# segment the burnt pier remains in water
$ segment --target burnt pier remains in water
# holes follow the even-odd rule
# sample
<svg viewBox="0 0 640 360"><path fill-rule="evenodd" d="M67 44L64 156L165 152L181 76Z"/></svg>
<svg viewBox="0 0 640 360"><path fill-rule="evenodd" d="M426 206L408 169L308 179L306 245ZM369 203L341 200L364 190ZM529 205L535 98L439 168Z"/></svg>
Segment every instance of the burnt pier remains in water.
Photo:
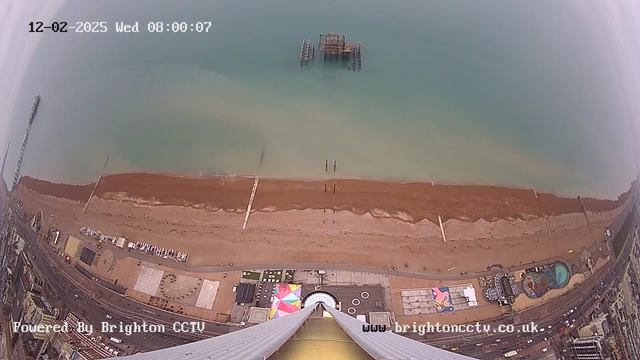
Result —
<svg viewBox="0 0 640 360"><path fill-rule="evenodd" d="M309 61L313 61L314 57L314 46L312 41L305 39L304 39L302 43L301 51L300 56L300 61L301 65L309 64L308 63Z"/></svg>
<svg viewBox="0 0 640 360"><path fill-rule="evenodd" d="M362 43L358 42L346 42L346 37L342 34L321 34L319 41L319 51L323 53L323 57L325 61L330 61L334 60L348 62L348 70L360 70L362 67ZM308 64L309 61L313 61L314 55L314 50L313 43L309 40L303 40L300 56L300 66Z"/></svg>

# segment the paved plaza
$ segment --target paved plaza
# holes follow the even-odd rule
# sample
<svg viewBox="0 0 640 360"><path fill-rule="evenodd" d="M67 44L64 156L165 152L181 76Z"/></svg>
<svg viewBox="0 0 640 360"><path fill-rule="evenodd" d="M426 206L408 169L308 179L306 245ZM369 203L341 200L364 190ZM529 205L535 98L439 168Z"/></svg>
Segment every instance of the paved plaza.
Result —
<svg viewBox="0 0 640 360"><path fill-rule="evenodd" d="M320 291L328 293L335 297L341 307L341 311L349 314L354 317L358 315L364 315L368 316L370 312L380 312L384 311L384 300L383 288L380 286L328 286L302 285L302 296L303 300L310 294L317 291Z"/></svg>
<svg viewBox="0 0 640 360"><path fill-rule="evenodd" d="M195 305L196 307L204 309L212 309L214 303L219 289L220 282L211 280L205 279Z"/></svg>
<svg viewBox="0 0 640 360"><path fill-rule="evenodd" d="M198 278L190 276L168 272L151 267L142 266L139 273L134 286L134 290L157 298L181 304L209 310L213 308L220 284L219 281Z"/></svg>
<svg viewBox="0 0 640 360"><path fill-rule="evenodd" d="M155 296L164 275L164 271L153 268L152 267L142 266L134 286L134 290L148 295Z"/></svg>

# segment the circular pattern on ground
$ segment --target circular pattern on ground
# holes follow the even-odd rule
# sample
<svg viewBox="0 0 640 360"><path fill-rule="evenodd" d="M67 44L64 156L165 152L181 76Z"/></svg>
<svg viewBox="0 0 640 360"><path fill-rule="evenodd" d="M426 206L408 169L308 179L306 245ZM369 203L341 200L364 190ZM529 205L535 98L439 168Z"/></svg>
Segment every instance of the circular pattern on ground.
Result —
<svg viewBox="0 0 640 360"><path fill-rule="evenodd" d="M365 300L369 298L370 294L367 292L365 291L361 293L361 294L362 299L366 299Z"/></svg>
<svg viewBox="0 0 640 360"><path fill-rule="evenodd" d="M178 275L171 273L165 273L161 281L159 291L162 296L169 300L183 300L193 296L197 296L199 292L197 291L201 288L202 279L182 275Z"/></svg>
<svg viewBox="0 0 640 360"><path fill-rule="evenodd" d="M350 315L354 315L356 313L356 309L352 307L349 307L347 311Z"/></svg>
<svg viewBox="0 0 640 360"><path fill-rule="evenodd" d="M314 306L316 303L321 302L325 305L336 309L337 301L331 294L322 291L318 291L310 294L304 299L304 308L310 306Z"/></svg>
<svg viewBox="0 0 640 360"><path fill-rule="evenodd" d="M558 288L562 288L566 286L568 284L570 277L570 275L568 267L564 264L559 262L555 264L554 268L555 272L555 276L557 283Z"/></svg>
<svg viewBox="0 0 640 360"><path fill-rule="evenodd" d="M115 263L113 255L113 252L110 250L106 250L100 254L98 261L96 265L99 271L105 273L111 271Z"/></svg>
<svg viewBox="0 0 640 360"><path fill-rule="evenodd" d="M353 299L352 300L352 305L356 306L360 305L360 300L356 298L355 298Z"/></svg>

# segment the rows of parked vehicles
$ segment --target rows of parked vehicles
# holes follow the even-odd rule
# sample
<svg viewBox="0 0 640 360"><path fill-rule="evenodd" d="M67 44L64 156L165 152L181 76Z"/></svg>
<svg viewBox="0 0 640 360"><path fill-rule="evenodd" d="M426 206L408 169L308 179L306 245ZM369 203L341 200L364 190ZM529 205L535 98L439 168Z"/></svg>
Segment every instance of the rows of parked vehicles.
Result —
<svg viewBox="0 0 640 360"><path fill-rule="evenodd" d="M88 236L102 242L108 242L112 244L121 248L124 248L126 241L125 237L115 236L111 236L101 233L103 232L86 227L80 227L80 233L86 236Z"/></svg>
<svg viewBox="0 0 640 360"><path fill-rule="evenodd" d="M189 254L185 252L179 252L172 249L158 247L156 246L141 242L136 242L135 244L131 243L129 245L130 249L138 250L150 254L161 257L165 259L170 259L181 262L185 262L189 259Z"/></svg>

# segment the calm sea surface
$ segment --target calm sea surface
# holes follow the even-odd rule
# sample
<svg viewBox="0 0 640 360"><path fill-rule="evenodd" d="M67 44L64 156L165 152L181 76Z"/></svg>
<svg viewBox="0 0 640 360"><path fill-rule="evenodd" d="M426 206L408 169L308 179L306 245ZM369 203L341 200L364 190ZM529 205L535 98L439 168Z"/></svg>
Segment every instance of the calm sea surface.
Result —
<svg viewBox="0 0 640 360"><path fill-rule="evenodd" d="M627 189L636 172L637 87L625 37L607 12L578 2L379 1L146 1L68 1L52 19L75 25L75 21L108 21L109 32L97 34L43 34L32 58L11 117L11 148L5 178L11 179L33 96L43 95L27 148L21 173L55 181L88 182L96 179L107 155L111 158L106 172L143 171L250 174L279 177L317 178L325 176L325 160L337 160L339 177L497 184L528 186L565 193L613 197ZM359 72L348 71L345 64L324 64L321 58L302 70L297 62L302 38L317 42L320 33L336 32L363 44L363 69ZM148 33L148 22L165 23L211 21L209 33ZM139 22L141 34L116 34L115 21Z"/></svg>

